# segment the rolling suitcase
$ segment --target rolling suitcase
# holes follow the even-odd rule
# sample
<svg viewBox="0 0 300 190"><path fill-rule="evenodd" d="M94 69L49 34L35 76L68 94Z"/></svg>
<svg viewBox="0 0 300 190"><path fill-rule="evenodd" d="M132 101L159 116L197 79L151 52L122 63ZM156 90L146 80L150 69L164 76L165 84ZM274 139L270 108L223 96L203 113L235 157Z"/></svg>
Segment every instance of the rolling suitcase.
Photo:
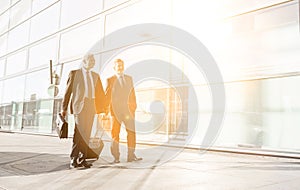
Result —
<svg viewBox="0 0 300 190"><path fill-rule="evenodd" d="M86 159L99 159L99 157L103 149L104 145L103 141L101 139L93 138L91 140L90 138L89 146Z"/></svg>
<svg viewBox="0 0 300 190"><path fill-rule="evenodd" d="M96 131L94 136L90 138L88 151L87 154L87 159L98 159L103 149L104 145L103 140L102 142L102 137L105 131L104 130L104 126L106 123L106 118L101 116L97 115L96 124Z"/></svg>

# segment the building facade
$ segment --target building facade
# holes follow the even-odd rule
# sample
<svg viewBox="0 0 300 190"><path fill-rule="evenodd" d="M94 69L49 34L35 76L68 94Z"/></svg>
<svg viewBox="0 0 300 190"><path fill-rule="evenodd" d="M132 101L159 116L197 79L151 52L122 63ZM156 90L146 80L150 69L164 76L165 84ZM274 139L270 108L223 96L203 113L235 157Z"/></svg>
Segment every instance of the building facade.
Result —
<svg viewBox="0 0 300 190"><path fill-rule="evenodd" d="M214 147L246 149L251 148L256 150L293 153L297 155L300 150L300 116L300 91L297 87L300 82L299 2L295 0L263 0L259 1L233 0L220 1L176 0L62 0L2 0L0 4L0 122L1 130L47 134L55 134L55 123L56 115L60 110L61 101L69 71L79 67L84 54L91 52L95 54L96 61L95 71L99 73L104 84L107 77L113 74L111 63L115 57L124 59L127 67L131 68L145 60L159 60L170 65L170 69L165 74L168 80L159 80L149 77L135 82L138 102L138 108L136 113L137 121L138 141L162 143L168 142L183 145L202 146L203 139L207 133L212 115L217 114L213 107L211 90L213 85L221 85L225 87L226 108L222 124L214 134L210 146ZM144 30L132 34L131 38L121 37L109 39L110 34L131 26L146 23L157 23L179 28L200 41L207 49L215 60L223 79L222 84L211 83L206 78L204 73L198 70L192 58L184 54L180 50L147 42L160 37L160 33ZM197 103L191 97L192 91L196 95ZM170 41L176 41L170 32ZM74 123L69 115L70 127ZM52 74L50 70L50 60L52 60ZM59 90L54 92L54 87Z"/></svg>

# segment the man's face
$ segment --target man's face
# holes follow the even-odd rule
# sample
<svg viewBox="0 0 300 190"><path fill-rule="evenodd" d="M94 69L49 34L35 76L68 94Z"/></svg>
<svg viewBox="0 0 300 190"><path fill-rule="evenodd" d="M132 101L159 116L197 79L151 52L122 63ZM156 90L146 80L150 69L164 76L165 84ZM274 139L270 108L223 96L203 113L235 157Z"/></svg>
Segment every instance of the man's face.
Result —
<svg viewBox="0 0 300 190"><path fill-rule="evenodd" d="M89 56L83 63L83 67L87 70L89 70L93 68L95 64L95 60L93 56Z"/></svg>
<svg viewBox="0 0 300 190"><path fill-rule="evenodd" d="M124 63L121 61L116 61L114 67L115 72L120 75L121 74L123 74L124 70Z"/></svg>

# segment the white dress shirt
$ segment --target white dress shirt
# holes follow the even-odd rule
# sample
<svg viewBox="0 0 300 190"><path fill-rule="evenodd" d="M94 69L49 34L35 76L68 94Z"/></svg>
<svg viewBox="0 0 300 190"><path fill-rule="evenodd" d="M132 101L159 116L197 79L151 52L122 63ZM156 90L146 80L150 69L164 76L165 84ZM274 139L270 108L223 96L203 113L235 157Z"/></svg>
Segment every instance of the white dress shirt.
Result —
<svg viewBox="0 0 300 190"><path fill-rule="evenodd" d="M95 94L94 90L95 92L95 87L93 79L91 72L92 71L89 71L84 68L80 69L82 70L85 86L85 97L88 97L88 92L87 87L88 89L87 78L87 71L89 75L91 80L92 94L92 98L95 98Z"/></svg>
<svg viewBox="0 0 300 190"><path fill-rule="evenodd" d="M125 81L124 74L118 75L120 74L116 74L119 84L123 87L125 85Z"/></svg>

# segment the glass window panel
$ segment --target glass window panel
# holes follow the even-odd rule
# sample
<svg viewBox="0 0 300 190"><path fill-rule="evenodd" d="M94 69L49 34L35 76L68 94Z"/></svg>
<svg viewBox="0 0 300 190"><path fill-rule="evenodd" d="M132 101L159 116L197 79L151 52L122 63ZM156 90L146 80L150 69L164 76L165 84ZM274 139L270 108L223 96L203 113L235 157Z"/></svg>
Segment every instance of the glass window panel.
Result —
<svg viewBox="0 0 300 190"><path fill-rule="evenodd" d="M21 71L25 70L26 67L27 55L26 51L23 51L19 52L10 56L7 58L6 75L8 75L20 72Z"/></svg>
<svg viewBox="0 0 300 190"><path fill-rule="evenodd" d="M0 60L0 78L4 76L5 70L5 59L1 59L3 60Z"/></svg>
<svg viewBox="0 0 300 190"><path fill-rule="evenodd" d="M7 50L7 35L6 34L0 37L0 56L2 56L6 54Z"/></svg>
<svg viewBox="0 0 300 190"><path fill-rule="evenodd" d="M0 104L2 104L3 94L3 83L4 82L0 81Z"/></svg>
<svg viewBox="0 0 300 190"><path fill-rule="evenodd" d="M9 16L9 11L7 11L1 15L0 16L0 34L1 34L7 31L8 30Z"/></svg>
<svg viewBox="0 0 300 190"><path fill-rule="evenodd" d="M209 6L217 3L217 1L213 1L209 3L205 3L201 1L196 2L199 6L192 4L188 4L184 1L173 1L173 12L172 17L174 25L187 31L199 39L209 50L213 56L221 71L225 81L265 76L266 75L298 71L299 53L300 44L299 35L299 25L297 22L298 4L294 3L290 3L285 5L279 5L274 7L235 17L227 20L215 19L224 16L221 11L224 7L217 5L215 9ZM250 6L250 1L241 1L234 3L230 3L238 7L244 4ZM265 1L262 5L257 1L253 1L253 6L259 5L262 6L265 2L271 4L279 1ZM185 22L191 18L197 18L199 24Z"/></svg>
<svg viewBox="0 0 300 190"><path fill-rule="evenodd" d="M104 8L107 9L112 8L110 7L116 6L129 0L104 0Z"/></svg>
<svg viewBox="0 0 300 190"><path fill-rule="evenodd" d="M1 13L7 9L9 8L10 2L9 0L4 0L0 1L0 13Z"/></svg>
<svg viewBox="0 0 300 190"><path fill-rule="evenodd" d="M106 16L106 29L105 33L107 34L124 27L142 23L164 23L169 24L171 20L171 1L169 0L162 1L156 0L148 0L144 1L141 1L135 4L125 8L112 13ZM138 15L140 16L135 16Z"/></svg>
<svg viewBox="0 0 300 190"><path fill-rule="evenodd" d="M299 117L299 110L300 102L298 101L300 93L299 89L294 87L300 82L300 76L295 76L291 77L277 78L259 80L225 84L227 95L226 105L227 105L226 117L224 123L222 131L215 145L225 146L250 145L254 147L260 147L276 149L281 149L298 150L300 141L298 137L300 120Z"/></svg>
<svg viewBox="0 0 300 190"><path fill-rule="evenodd" d="M53 62L53 65L57 60L57 55L58 49L57 51L58 40L57 38L53 38L49 40L48 40L30 48L29 51L29 68L31 68L43 65L49 65L50 60L54 61Z"/></svg>
<svg viewBox="0 0 300 190"><path fill-rule="evenodd" d="M236 0L226 0L221 2L216 0L213 2L216 3L221 3L222 5L220 6L221 10L220 11L224 13L228 16L230 15L234 15L243 13L261 8L284 2L286 2L286 0L264 0L254 1Z"/></svg>
<svg viewBox="0 0 300 190"><path fill-rule="evenodd" d="M29 34L29 22L26 22L22 24L15 28L9 32L8 41L8 50L9 52L14 50L23 46L28 42Z"/></svg>
<svg viewBox="0 0 300 190"><path fill-rule="evenodd" d="M43 101L38 101L39 103L37 108L36 117L36 126L38 127L38 131L42 133L52 133L52 129L53 125L52 121L56 122L53 119L53 100L41 100ZM55 125L54 123L54 127Z"/></svg>
<svg viewBox="0 0 300 190"><path fill-rule="evenodd" d="M300 40L298 36L299 26L296 21L298 16L295 10L299 7L294 4L286 6L280 6L253 14L255 17L254 27L241 31L245 23L248 23L248 18L250 14L241 16L233 19L231 21L234 28L233 34L226 40L228 45L226 51L222 50L217 46L214 46L211 50L215 50L219 52L223 52L225 59L218 56L220 65L220 67L224 66L224 71L227 71L228 76L234 73L239 73L240 77L259 77L269 75L274 75L284 73L299 71L300 68L298 63L300 59L299 54L300 44ZM241 71L237 72L232 72L233 66Z"/></svg>
<svg viewBox="0 0 300 190"><path fill-rule="evenodd" d="M33 0L32 3L32 15L40 11L48 6L49 6L53 3L59 1L57 0Z"/></svg>
<svg viewBox="0 0 300 190"><path fill-rule="evenodd" d="M39 14L32 18L31 23L31 29L30 40L31 42L39 39L57 31L59 26L59 17L60 5L61 4L57 3L56 4Z"/></svg>
<svg viewBox="0 0 300 190"><path fill-rule="evenodd" d="M172 0L172 6L177 7L178 7L180 11L182 16L185 17L186 14L190 15L199 14L203 14L207 16L203 17L199 17L193 16L194 18L201 19L221 18L228 17L252 11L277 4L287 2L286 0L262 0L256 1L234 0L228 0L220 1L216 0L206 1L193 1L193 3L186 3L186 1L182 0L175 0L177 1ZM177 8L174 9L177 11Z"/></svg>
<svg viewBox="0 0 300 190"><path fill-rule="evenodd" d="M35 72L31 73L26 76L26 84L25 95L24 99L26 100L35 99L42 99L49 98L48 92L47 90L50 84L49 74L49 70L48 68L37 72Z"/></svg>
<svg viewBox="0 0 300 190"><path fill-rule="evenodd" d="M60 62L64 62L65 59L68 59L84 55L90 49L100 40L101 34L101 26L102 20L96 20L85 25L81 26L61 35L61 41L60 58Z"/></svg>
<svg viewBox="0 0 300 190"><path fill-rule="evenodd" d="M299 8L298 4L290 4L292 5L277 7L273 9L270 9L266 11L260 12L255 15L255 29L258 30L266 29L274 27L277 27L281 25L288 24L295 22L298 22L298 16Z"/></svg>
<svg viewBox="0 0 300 190"><path fill-rule="evenodd" d="M24 76L21 76L17 77L5 80L4 82L3 95L3 103L9 103L13 101L17 102L18 101L23 101L24 91L25 78Z"/></svg>
<svg viewBox="0 0 300 190"><path fill-rule="evenodd" d="M111 76L115 74L114 70L113 69L113 63L115 59L120 58L124 61L125 67L125 74L127 68L134 67L134 65L146 60L157 59L165 62L169 62L171 58L170 50L169 48L153 45L141 45L143 46L138 46L129 48L124 51L120 52L115 51L109 52L105 52L103 55L103 59L104 57L106 62L101 63L102 64L101 69L101 78L105 84L106 79ZM170 65L170 70L169 70L164 74L168 77L165 77L169 79L170 77L171 66ZM146 78L143 84L148 86L147 80ZM174 62L173 62L169 64L175 66L174 64L175 60ZM140 85L140 87L144 88L146 86ZM101 62L96 62L96 64L101 64L99 63ZM142 82L140 81L133 81L136 82ZM132 79L135 79L134 75ZM135 74L139 74L137 73L132 73ZM153 84L154 83L150 84L152 86Z"/></svg>
<svg viewBox="0 0 300 190"><path fill-rule="evenodd" d="M11 5L13 5L18 2L22 0L11 0Z"/></svg>
<svg viewBox="0 0 300 190"><path fill-rule="evenodd" d="M14 6L10 9L10 28L14 27L15 26L26 19L30 16L31 6L31 0L23 0L21 1L20 1Z"/></svg>
<svg viewBox="0 0 300 190"><path fill-rule="evenodd" d="M112 13L106 16L105 36L112 32L125 27L137 24L146 23L162 23L169 24L171 21L171 1L169 0L161 1L157 0L153 0L149 1L148 0L144 1L141 1L125 8ZM114 38L109 40L105 38L105 49L109 49L118 48L122 46L143 41L147 39L157 37L156 34L152 34L146 30L144 31L139 31L138 33L132 34L132 37L125 39L120 36L120 38Z"/></svg>
<svg viewBox="0 0 300 190"><path fill-rule="evenodd" d="M64 0L62 2L61 19L61 23L63 28L70 25L80 21L98 13L102 10L102 1L100 0L88 0L84 1L80 0Z"/></svg>

